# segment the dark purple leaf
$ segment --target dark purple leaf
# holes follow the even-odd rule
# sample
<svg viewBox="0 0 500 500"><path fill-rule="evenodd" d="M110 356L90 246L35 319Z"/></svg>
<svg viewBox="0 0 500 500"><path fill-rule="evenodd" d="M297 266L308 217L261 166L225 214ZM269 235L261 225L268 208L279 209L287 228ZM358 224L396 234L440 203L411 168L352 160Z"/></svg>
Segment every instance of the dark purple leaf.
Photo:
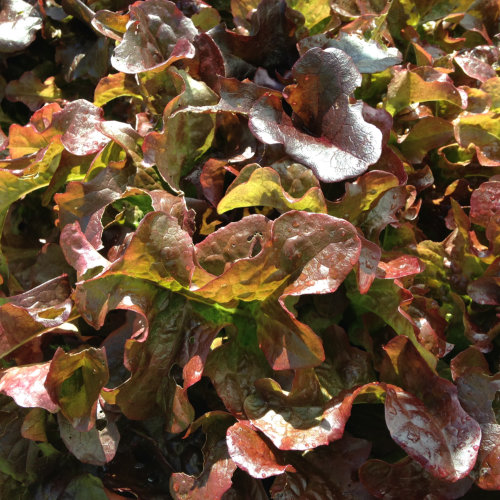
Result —
<svg viewBox="0 0 500 500"><path fill-rule="evenodd" d="M361 467L359 472L361 481L371 494L378 498L404 498L408 500L419 500L431 495L444 500L454 500L463 497L472 485L472 480L466 477L453 483L435 477L428 472L417 462L408 457L400 461L392 464L379 460L369 460Z"/></svg>
<svg viewBox="0 0 500 500"><path fill-rule="evenodd" d="M232 487L224 493L221 500L268 500L268 496L261 480L254 478L240 469L236 469L233 475L232 482Z"/></svg>
<svg viewBox="0 0 500 500"><path fill-rule="evenodd" d="M249 36L224 29L221 24L209 33L219 47L225 60L227 76L239 76L244 72L244 76L259 66L271 71L277 70L283 72L290 68L298 57L297 50L295 46L297 41L296 32L304 24L304 18L300 13L290 8L284 0L263 0L258 5L250 21L250 31Z"/></svg>
<svg viewBox="0 0 500 500"><path fill-rule="evenodd" d="M371 500L371 496L357 478L357 470L366 460L370 454L371 444L367 441L353 437L346 433L341 439L325 447L320 447L308 453L301 459L293 461L298 472L294 473L287 472L276 478L271 488L271 493L273 500L297 500L301 498L315 497L323 499L350 498L364 500Z"/></svg>

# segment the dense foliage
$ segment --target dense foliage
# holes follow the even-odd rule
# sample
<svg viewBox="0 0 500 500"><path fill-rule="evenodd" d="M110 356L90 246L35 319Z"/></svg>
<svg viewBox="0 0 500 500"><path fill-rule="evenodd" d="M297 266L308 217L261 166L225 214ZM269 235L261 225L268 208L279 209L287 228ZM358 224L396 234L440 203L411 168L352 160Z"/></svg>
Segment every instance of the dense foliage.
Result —
<svg viewBox="0 0 500 500"><path fill-rule="evenodd" d="M0 498L10 499L252 499L486 498L500 488L500 377L500 153L499 2L495 0L341 0L221 0L217 1L117 0L2 0L0 15L0 224Z"/></svg>

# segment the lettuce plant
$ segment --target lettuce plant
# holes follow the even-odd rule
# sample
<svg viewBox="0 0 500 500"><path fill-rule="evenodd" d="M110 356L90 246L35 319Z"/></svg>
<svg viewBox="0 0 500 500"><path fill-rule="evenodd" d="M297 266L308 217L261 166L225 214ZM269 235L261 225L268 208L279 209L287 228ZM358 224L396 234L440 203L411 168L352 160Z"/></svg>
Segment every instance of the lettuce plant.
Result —
<svg viewBox="0 0 500 500"><path fill-rule="evenodd" d="M185 499L476 498L500 487L500 322L500 154L499 3L487 0L374 1L228 0L211 1L128 0L4 0L0 14L0 231L0 497L12 499Z"/></svg>

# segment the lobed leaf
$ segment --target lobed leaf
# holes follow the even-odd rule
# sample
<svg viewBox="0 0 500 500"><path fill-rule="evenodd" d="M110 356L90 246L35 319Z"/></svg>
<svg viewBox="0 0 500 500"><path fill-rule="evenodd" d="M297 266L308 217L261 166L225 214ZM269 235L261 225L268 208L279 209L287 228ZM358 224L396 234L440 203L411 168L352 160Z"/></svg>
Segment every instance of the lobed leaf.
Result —
<svg viewBox="0 0 500 500"><path fill-rule="evenodd" d="M293 198L283 189L279 175L276 171L268 167L261 168L256 165L246 165L233 183L227 190L225 195L216 207L219 214L235 208L258 206L266 206L274 208L281 212L289 210L302 210L320 213L326 213L326 204L319 188L313 187L299 199Z"/></svg>
<svg viewBox="0 0 500 500"><path fill-rule="evenodd" d="M325 50L329 48L333 48L338 49L346 53L352 60L360 73L376 73L384 71L388 68L401 63L403 57L396 47L386 47L381 43L373 38L368 40L357 34L353 33L340 32L338 38L331 38L324 34L316 35L302 39L299 43L299 50L302 54L314 47L319 47Z"/></svg>
<svg viewBox="0 0 500 500"><path fill-rule="evenodd" d="M360 82L360 76L353 64L343 57L343 52L337 49L322 50L314 47L301 57L292 70L298 83L286 88L283 94L294 111L294 115L300 120L300 127L296 127L292 120L283 110L280 102L277 97L270 95L261 97L252 108L249 122L250 130L261 141L267 144L282 144L290 157L311 168L319 179L326 182L334 182L359 175L380 157L382 136L380 130L363 120L361 103L349 105L348 96ZM301 130L310 130L310 135ZM356 141L351 140L353 136L357 137Z"/></svg>
<svg viewBox="0 0 500 500"><path fill-rule="evenodd" d="M133 74L153 69L160 71L177 60L194 57L194 48L191 43L197 34L197 30L192 21L183 15L173 2L156 0L147 0L143 2L136 2L129 7L130 19L127 23L127 27L122 39L114 51L111 62L115 69L126 74Z"/></svg>

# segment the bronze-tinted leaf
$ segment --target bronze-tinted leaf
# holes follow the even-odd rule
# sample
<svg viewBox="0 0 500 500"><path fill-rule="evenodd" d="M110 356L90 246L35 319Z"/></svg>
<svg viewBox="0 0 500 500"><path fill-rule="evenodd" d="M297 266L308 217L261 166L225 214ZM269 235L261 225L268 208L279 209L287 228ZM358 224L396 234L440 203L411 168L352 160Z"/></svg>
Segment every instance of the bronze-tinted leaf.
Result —
<svg viewBox="0 0 500 500"><path fill-rule="evenodd" d="M52 400L59 405L62 413L77 432L87 432L94 427L96 416L97 400L101 390L108 380L109 376L105 350L103 349L87 348L74 353L66 353L59 347L51 362L45 382L45 386Z"/></svg>
<svg viewBox="0 0 500 500"><path fill-rule="evenodd" d="M44 385L50 365L50 362L44 363L14 367L5 370L0 376L0 391L13 398L18 405L24 407L33 407L45 409L53 413L58 411L58 405L52 401Z"/></svg>
<svg viewBox="0 0 500 500"><path fill-rule="evenodd" d="M285 471L293 471L294 469L290 464L280 464L280 460L269 444L248 424L244 422L238 422L228 429L227 434L227 442L229 454L235 463L242 469L246 471L252 476L258 478L264 478L280 474Z"/></svg>

